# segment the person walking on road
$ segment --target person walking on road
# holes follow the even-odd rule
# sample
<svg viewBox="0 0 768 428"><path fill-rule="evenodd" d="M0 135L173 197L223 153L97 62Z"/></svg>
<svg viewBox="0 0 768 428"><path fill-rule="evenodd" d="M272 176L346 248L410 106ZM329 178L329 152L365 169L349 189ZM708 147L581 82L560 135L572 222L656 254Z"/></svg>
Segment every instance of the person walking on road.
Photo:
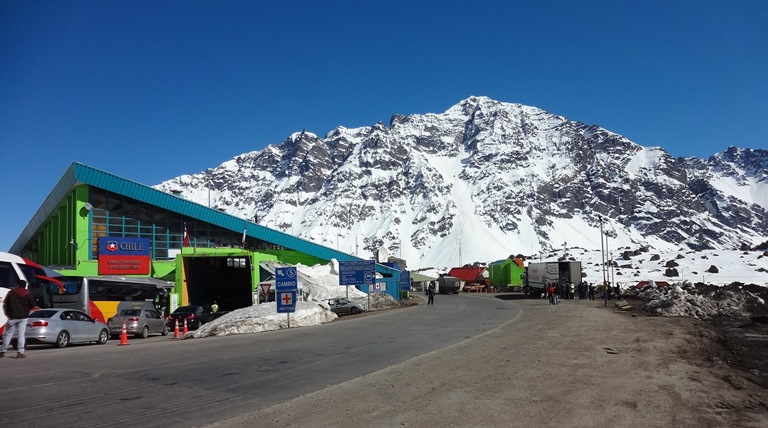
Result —
<svg viewBox="0 0 768 428"><path fill-rule="evenodd" d="M427 292L428 300L427 304L429 305L433 305L434 303L435 287L432 285L431 284L428 288Z"/></svg>
<svg viewBox="0 0 768 428"><path fill-rule="evenodd" d="M4 313L8 319L0 348L0 358L4 357L7 350L14 335L17 333L17 354L16 358L25 358L25 333L28 316L30 312L36 305L35 301L31 293L27 289L27 283L23 280L17 280L17 284L15 288L8 293L3 303L3 309Z"/></svg>

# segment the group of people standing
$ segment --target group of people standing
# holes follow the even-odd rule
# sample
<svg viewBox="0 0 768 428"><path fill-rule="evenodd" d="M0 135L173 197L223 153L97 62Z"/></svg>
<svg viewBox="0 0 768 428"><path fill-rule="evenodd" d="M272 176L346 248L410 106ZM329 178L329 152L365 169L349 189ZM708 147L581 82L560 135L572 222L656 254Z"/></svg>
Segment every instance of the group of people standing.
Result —
<svg viewBox="0 0 768 428"><path fill-rule="evenodd" d="M546 292L549 303L555 305L559 304L560 300L571 300L575 299L575 294L577 290L579 300L595 300L595 294L598 287L593 283L587 283L586 281L582 281L576 286L572 283L550 283L547 287Z"/></svg>

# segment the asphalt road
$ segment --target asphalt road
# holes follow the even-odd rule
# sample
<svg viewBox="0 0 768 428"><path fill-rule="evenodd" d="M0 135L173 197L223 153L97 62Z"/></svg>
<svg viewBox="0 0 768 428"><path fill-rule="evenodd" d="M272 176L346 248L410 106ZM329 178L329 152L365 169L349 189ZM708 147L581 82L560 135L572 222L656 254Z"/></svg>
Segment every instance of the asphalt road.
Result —
<svg viewBox="0 0 768 428"><path fill-rule="evenodd" d="M514 301L497 299L492 295L463 295L436 296L434 306L423 305L345 318L324 325L225 337L173 341L172 336L129 340L129 346L116 346L120 342L112 339L105 345L82 345L59 349L30 345L26 360L0 359L0 425L17 427L106 426L152 426L205 425L287 401L293 398L339 384L477 336L515 318L520 312Z"/></svg>

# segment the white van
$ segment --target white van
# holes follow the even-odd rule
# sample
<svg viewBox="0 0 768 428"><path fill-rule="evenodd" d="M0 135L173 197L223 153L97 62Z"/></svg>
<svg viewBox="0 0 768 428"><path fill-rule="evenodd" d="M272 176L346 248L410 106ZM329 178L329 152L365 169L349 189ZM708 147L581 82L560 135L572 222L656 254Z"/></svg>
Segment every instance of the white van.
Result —
<svg viewBox="0 0 768 428"><path fill-rule="evenodd" d="M45 270L38 264L32 261L10 253L0 252L0 306L10 290L16 286L17 280L22 279L26 281L29 289L35 299L37 306L41 308L46 308L53 307L53 291L63 288L62 283L57 279L46 276ZM3 332L7 319L2 310L0 310L0 333Z"/></svg>

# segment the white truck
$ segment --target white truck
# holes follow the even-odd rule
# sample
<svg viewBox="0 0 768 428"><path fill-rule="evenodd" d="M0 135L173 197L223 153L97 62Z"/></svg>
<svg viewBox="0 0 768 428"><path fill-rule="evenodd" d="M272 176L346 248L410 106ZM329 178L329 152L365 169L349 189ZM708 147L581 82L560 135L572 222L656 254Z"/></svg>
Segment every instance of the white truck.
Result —
<svg viewBox="0 0 768 428"><path fill-rule="evenodd" d="M524 276L524 285L523 290L525 294L540 294L545 292L547 285L552 283L557 284L567 283L579 284L582 280L582 269L580 261L563 261L561 262L530 262L526 268Z"/></svg>

